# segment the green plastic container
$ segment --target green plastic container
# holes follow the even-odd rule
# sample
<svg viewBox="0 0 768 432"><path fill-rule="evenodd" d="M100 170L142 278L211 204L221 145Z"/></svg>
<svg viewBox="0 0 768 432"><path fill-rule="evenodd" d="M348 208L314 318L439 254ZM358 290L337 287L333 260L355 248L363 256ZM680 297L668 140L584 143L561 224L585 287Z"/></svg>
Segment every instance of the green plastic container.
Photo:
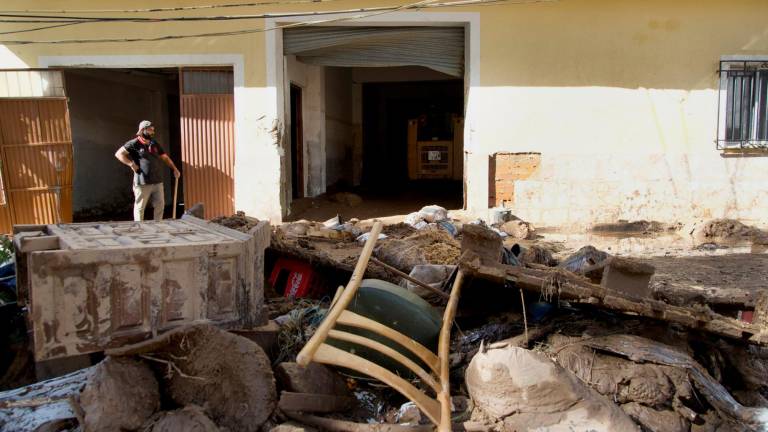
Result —
<svg viewBox="0 0 768 432"><path fill-rule="evenodd" d="M420 297L404 288L385 281L374 279L365 279L347 310L381 323L411 338L433 352L437 353L437 348L442 318L438 311ZM357 344L328 338L328 344L360 356L404 377L409 377L413 375L409 370L390 358L369 348ZM336 329L362 336L377 341L394 349L423 367L428 372L429 367L409 350L388 338L369 331L352 327L337 325ZM361 378L368 378L356 372L345 369L345 373Z"/></svg>

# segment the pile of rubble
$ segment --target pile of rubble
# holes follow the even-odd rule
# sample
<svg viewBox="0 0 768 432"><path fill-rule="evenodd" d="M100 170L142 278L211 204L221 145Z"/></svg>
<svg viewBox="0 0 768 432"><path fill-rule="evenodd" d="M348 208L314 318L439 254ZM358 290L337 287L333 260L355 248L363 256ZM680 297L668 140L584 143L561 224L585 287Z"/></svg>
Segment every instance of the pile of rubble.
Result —
<svg viewBox="0 0 768 432"><path fill-rule="evenodd" d="M492 222L452 220L444 208L430 205L383 229L364 276L399 284L387 289L433 316L441 316L458 271L466 277L450 341L449 374L453 430L475 431L564 430L685 432L690 431L752 431L768 429L768 293L759 294L726 312L711 309L704 297L671 304L653 288L654 266L641 260L617 256L587 245L576 251L561 251L542 241L533 225L510 216ZM270 325L261 328L222 330L206 324L182 327L140 343L107 350L105 359L95 366L63 377L0 394L0 430L59 430L194 431L410 431L433 430L432 424L413 402L392 389L345 368L335 369L315 363L303 368L296 363L298 354L333 307L335 288L350 278L370 228L370 223L336 218L323 222L297 221L274 228L266 277L272 285L265 300ZM747 239L759 245L763 236L760 230L721 220L682 229L701 243L725 243ZM292 259L310 263L301 277L312 275L318 285L297 295L278 285L286 282L269 270L286 264L279 260ZM241 214L216 222L247 233L255 221ZM429 394L432 390L427 382L405 371L401 377ZM643 232L676 229L645 222L631 225ZM367 359L379 364L383 359L372 356ZM394 312L380 309L381 317Z"/></svg>

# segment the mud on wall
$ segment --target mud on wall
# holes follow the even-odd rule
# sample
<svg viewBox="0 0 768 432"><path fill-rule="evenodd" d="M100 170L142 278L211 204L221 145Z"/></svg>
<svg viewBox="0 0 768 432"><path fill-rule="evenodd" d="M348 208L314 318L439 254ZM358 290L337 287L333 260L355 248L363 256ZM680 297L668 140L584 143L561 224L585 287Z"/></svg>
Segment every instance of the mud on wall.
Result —
<svg viewBox="0 0 768 432"><path fill-rule="evenodd" d="M701 217L730 217L764 224L768 215L768 193L764 186L768 169L768 153L755 157L724 155L716 149L719 82L718 69L721 56L768 57L768 25L761 17L768 15L768 3L749 1L614 2L589 0L519 7L491 7L484 10L481 19L480 85L470 89L470 103L474 108L472 160L468 166L470 207L486 206L487 157L497 152L541 152L541 167L535 175L515 183L513 213L539 226L588 225L620 219L672 222Z"/></svg>

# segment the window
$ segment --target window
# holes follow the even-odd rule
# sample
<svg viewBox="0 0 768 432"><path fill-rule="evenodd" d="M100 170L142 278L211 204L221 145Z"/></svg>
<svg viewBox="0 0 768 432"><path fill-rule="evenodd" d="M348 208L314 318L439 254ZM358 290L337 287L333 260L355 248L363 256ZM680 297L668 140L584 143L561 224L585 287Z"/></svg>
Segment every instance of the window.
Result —
<svg viewBox="0 0 768 432"><path fill-rule="evenodd" d="M721 78L719 107L718 149L768 148L768 60L763 61L722 61L720 73Z"/></svg>

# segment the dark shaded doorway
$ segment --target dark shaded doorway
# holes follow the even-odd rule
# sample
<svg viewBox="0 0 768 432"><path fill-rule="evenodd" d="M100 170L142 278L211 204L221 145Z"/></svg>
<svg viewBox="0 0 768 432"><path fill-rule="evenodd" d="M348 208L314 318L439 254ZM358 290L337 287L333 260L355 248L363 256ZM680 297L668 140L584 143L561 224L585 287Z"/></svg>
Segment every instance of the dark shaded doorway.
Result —
<svg viewBox="0 0 768 432"><path fill-rule="evenodd" d="M67 92L74 152L73 207L73 221L79 222L122 220L131 220L134 197L132 188L133 174L130 169L122 165L114 156L115 151L127 141L135 136L138 124L143 120L151 120L157 129L157 139L180 170L181 164L179 93L179 70L175 68L107 69L86 69L64 69L65 84ZM173 188L173 177L169 168L165 173L165 218L172 215ZM181 182L179 188L179 202L183 202L183 192ZM154 213L150 204L145 211L145 217Z"/></svg>
<svg viewBox="0 0 768 432"><path fill-rule="evenodd" d="M447 186L461 193L461 181L449 180L431 180L415 181L409 178L408 166L409 130L409 121L423 117L448 119L452 116L462 116L464 103L463 98L463 81L459 80L446 81L401 82L393 83L367 83L363 85L363 143L364 141L362 183L367 189L378 190L391 190L394 185L403 188L413 187L415 183L427 183L439 189ZM450 130L435 133L420 140L439 139L450 139L453 134Z"/></svg>
<svg viewBox="0 0 768 432"><path fill-rule="evenodd" d="M302 92L301 88L295 85L291 84L290 89L290 106L291 126L290 130L291 146L291 164L292 198L301 198L304 196L303 167L303 137L302 104Z"/></svg>

